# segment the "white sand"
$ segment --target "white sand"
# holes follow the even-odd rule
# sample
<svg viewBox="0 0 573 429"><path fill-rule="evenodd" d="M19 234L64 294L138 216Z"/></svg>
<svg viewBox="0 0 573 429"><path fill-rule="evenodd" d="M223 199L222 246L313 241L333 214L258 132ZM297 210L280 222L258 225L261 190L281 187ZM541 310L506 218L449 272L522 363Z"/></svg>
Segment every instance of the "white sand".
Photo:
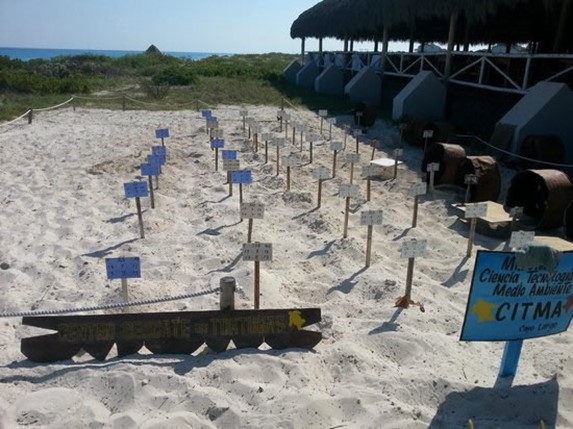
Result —
<svg viewBox="0 0 573 429"><path fill-rule="evenodd" d="M398 180L374 181L371 202L365 203L365 181L360 179L360 166L354 172L364 197L353 202L348 239L342 239L344 201L337 196L338 185L349 180L349 166L342 166L335 179L325 182L321 209L315 211L317 186L308 165L293 173L292 192L286 193L285 174L274 177L274 164L264 165L264 153L253 154L243 132L237 105L214 110L225 133L227 148L239 149L242 166L253 170L254 183L245 189L245 201L260 201L266 204L265 220L255 220L254 240L273 243L274 262L262 264L262 308L321 307L324 320L316 326L325 336L313 351L235 350L214 354L162 356L145 352L118 359L113 349L107 360L100 363L87 355L55 364L30 363L20 352L20 339L38 331L21 326L21 318L0 318L0 428L62 428L462 428L471 417L477 428L537 428L542 418L549 427L573 428L573 371L572 332L525 342L513 388L507 381L496 381L504 343L467 343L458 341L475 258L464 260L468 230L447 207L464 194L438 189L434 200L424 199L420 207L418 228L411 230L412 200L407 191L419 179L420 149L406 146ZM37 114L32 125L23 122L0 130L0 262L10 266L0 271L0 312L56 309L120 302L120 281L106 281L104 257L141 256L143 278L129 281L131 298L142 299L192 292L218 285L221 277L232 274L245 291L236 297L237 308L253 308L253 263L240 260L241 244L246 241L247 222L239 223L238 188L229 199L223 173L214 171L214 160L199 112L160 112L65 109ZM156 195L156 210L143 200L146 239L139 239L134 201L123 197L123 183L137 179L140 164L155 143L154 129L168 126L172 137L166 141L170 153ZM424 302L425 314L415 306L399 312L393 302L404 293L407 261L398 257L402 240L413 237L429 239L429 255L416 261L412 299ZM373 263L364 270L366 227L360 225L360 210L384 209L384 225L374 227ZM140 311L217 310L219 295L142 307ZM398 139L396 130L379 121L367 137L380 137L385 144L377 156L390 156ZM276 108L246 106L266 131L277 129ZM324 141L315 145L315 164L332 168L332 155ZM478 235L474 249L502 249L501 240ZM317 129L321 122L312 112L290 110L293 116ZM370 161L370 148L362 144L362 166ZM335 128L334 139L342 140L343 130Z"/></svg>

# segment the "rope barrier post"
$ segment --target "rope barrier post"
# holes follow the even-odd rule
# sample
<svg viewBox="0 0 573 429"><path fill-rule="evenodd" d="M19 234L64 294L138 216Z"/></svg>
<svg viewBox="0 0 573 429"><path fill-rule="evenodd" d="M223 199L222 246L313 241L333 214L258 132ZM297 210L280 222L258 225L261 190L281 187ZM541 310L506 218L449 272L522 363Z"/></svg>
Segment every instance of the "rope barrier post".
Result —
<svg viewBox="0 0 573 429"><path fill-rule="evenodd" d="M236 282L235 277L227 276L220 279L220 288L221 292L220 299L220 311L231 311L235 309L234 293L236 289Z"/></svg>
<svg viewBox="0 0 573 429"><path fill-rule="evenodd" d="M28 112L28 124L32 124L33 118L33 110L31 107Z"/></svg>

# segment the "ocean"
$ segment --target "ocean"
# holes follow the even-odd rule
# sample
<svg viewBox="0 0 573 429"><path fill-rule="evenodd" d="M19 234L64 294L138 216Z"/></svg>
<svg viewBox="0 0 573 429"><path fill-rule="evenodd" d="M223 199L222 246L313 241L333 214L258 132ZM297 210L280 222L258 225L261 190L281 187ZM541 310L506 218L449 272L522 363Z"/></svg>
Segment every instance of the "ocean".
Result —
<svg viewBox="0 0 573 429"><path fill-rule="evenodd" d="M7 56L12 59L19 59L25 61L36 59L47 59L59 56L70 56L86 54L102 55L114 57L137 54L145 51L104 50L76 49L49 49L27 48L20 48L0 47L0 56ZM177 57L198 60L214 55L223 56L233 55L229 53L184 52L161 51L165 54Z"/></svg>

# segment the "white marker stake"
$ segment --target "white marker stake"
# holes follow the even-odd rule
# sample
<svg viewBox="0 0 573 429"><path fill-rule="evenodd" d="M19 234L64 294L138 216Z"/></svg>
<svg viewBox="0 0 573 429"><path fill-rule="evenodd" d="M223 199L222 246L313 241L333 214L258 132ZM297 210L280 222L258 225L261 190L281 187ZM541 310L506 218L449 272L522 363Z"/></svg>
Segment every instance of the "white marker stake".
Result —
<svg viewBox="0 0 573 429"><path fill-rule="evenodd" d="M383 210L373 210L371 211L365 211L361 212L361 225L368 225L367 237L366 260L366 267L370 267L371 257L372 237L373 229L373 225L381 225L383 222Z"/></svg>
<svg viewBox="0 0 573 429"><path fill-rule="evenodd" d="M280 148L285 145L285 139L281 138L282 137L278 137L273 139L273 144L276 145L276 176L278 176L280 172Z"/></svg>
<svg viewBox="0 0 573 429"><path fill-rule="evenodd" d="M370 144L372 148L371 159L371 161L374 160L375 156L376 149L379 149L380 147L380 141L379 141L375 139L371 140Z"/></svg>
<svg viewBox="0 0 573 429"><path fill-rule="evenodd" d="M329 122L329 140L332 140L332 125L336 123L336 119L334 118L330 118L326 120Z"/></svg>
<svg viewBox="0 0 573 429"><path fill-rule="evenodd" d="M284 134L285 139L288 139L288 124L290 120L290 114L286 113L284 113L283 116L283 118L285 126L285 136Z"/></svg>
<svg viewBox="0 0 573 429"><path fill-rule="evenodd" d="M394 150L394 156L395 160L394 169L394 175L393 177L394 181L397 177L398 165L398 160L403 154L403 149L399 148Z"/></svg>
<svg viewBox="0 0 573 429"><path fill-rule="evenodd" d="M296 130L299 126L299 124L295 121L291 121L292 133L292 145L295 145L296 143Z"/></svg>
<svg viewBox="0 0 573 429"><path fill-rule="evenodd" d="M371 198L371 177L376 176L382 174L382 170L380 166L369 164L371 165L364 166L362 169L362 176L367 178L367 201L369 202Z"/></svg>
<svg viewBox="0 0 573 429"><path fill-rule="evenodd" d="M281 107L281 110L277 111L277 118L278 118L280 122L279 132L282 132L283 119L283 115L286 113Z"/></svg>
<svg viewBox="0 0 573 429"><path fill-rule="evenodd" d="M429 191L433 196L434 190L435 171L439 171L440 165L439 163L428 163L427 166L427 172L431 173L430 174Z"/></svg>
<svg viewBox="0 0 573 429"><path fill-rule="evenodd" d="M253 228L253 219L257 218L258 219L262 219L264 216L264 205L260 203L243 203L240 208L241 212L241 218L249 218L248 227L248 238L247 242L251 243L252 234Z"/></svg>
<svg viewBox="0 0 573 429"><path fill-rule="evenodd" d="M427 190L427 185L424 181L413 185L410 190L410 194L414 196L414 206L413 213L412 228L417 227L418 207L418 199L420 195L426 194Z"/></svg>
<svg viewBox="0 0 573 429"><path fill-rule="evenodd" d="M523 215L524 209L523 207L515 206L517 207L512 207L510 210L510 215L512 219L511 224L510 230L513 231L515 230L515 226L517 218L521 217Z"/></svg>
<svg viewBox="0 0 573 429"><path fill-rule="evenodd" d="M360 160L360 154L356 153L346 153L346 162L351 164L350 165L350 183L353 183L354 169L354 164L359 162Z"/></svg>
<svg viewBox="0 0 573 429"><path fill-rule="evenodd" d="M321 119L320 126L320 134L322 134L323 130L323 124L324 118L328 115L328 111L326 110L321 109L320 111L319 109L318 115L319 115Z"/></svg>
<svg viewBox="0 0 573 429"><path fill-rule="evenodd" d="M299 126L300 130L300 149L301 153L303 149L303 133L306 133L308 130L306 125L302 124Z"/></svg>
<svg viewBox="0 0 573 429"><path fill-rule="evenodd" d="M261 136L265 143L265 164L269 163L268 162L268 142L272 137L270 133L262 133Z"/></svg>
<svg viewBox="0 0 573 429"><path fill-rule="evenodd" d="M254 303L255 309L260 309L260 261L272 261L272 243L256 243L243 243L243 260L248 261L254 261Z"/></svg>
<svg viewBox="0 0 573 429"><path fill-rule="evenodd" d="M229 186L229 196L233 196L233 184L231 178L231 172L233 171L240 170L240 160L236 159L224 159L223 162L223 170L228 172L227 173L227 182Z"/></svg>
<svg viewBox="0 0 573 429"><path fill-rule="evenodd" d="M287 172L287 191L290 191L291 177L291 167L294 168L299 167L300 163L298 158L292 154L290 154L292 155L284 156L282 160L283 164L286 168Z"/></svg>
<svg viewBox="0 0 573 429"><path fill-rule="evenodd" d="M478 179L476 175L472 174L468 174L464 176L464 182L467 186L465 195L464 204L468 204L470 201L470 189L471 185L474 185L478 183Z"/></svg>
<svg viewBox="0 0 573 429"><path fill-rule="evenodd" d="M412 301L411 296L412 283L415 258L424 256L426 253L427 240L418 240L414 239L403 243L401 250L401 258L408 258L408 262L405 295L397 300L395 306L403 308L409 308L410 304L419 305L421 311L424 312L425 310L422 304L417 302Z"/></svg>
<svg viewBox="0 0 573 429"><path fill-rule="evenodd" d="M323 167L318 167L312 171L313 177L313 178L318 180L318 191L317 202L318 200L317 208L321 208L322 183L322 182L330 177L330 173L327 168Z"/></svg>
<svg viewBox="0 0 573 429"><path fill-rule="evenodd" d="M423 131L424 145L424 157L425 159L427 148L427 146L428 140L432 138L434 133L433 130L429 129L431 130L425 130Z"/></svg>
<svg viewBox="0 0 573 429"><path fill-rule="evenodd" d="M337 155L338 151L342 150L342 143L340 142L331 142L330 145L331 150L333 150L333 161L332 178L336 178L336 167Z"/></svg>
<svg viewBox="0 0 573 429"><path fill-rule="evenodd" d="M319 136L318 135L314 133L311 133L307 135L307 139L309 140L309 154L310 158L309 159L309 163L312 164L313 162L313 142L318 140L319 138Z"/></svg>
<svg viewBox="0 0 573 429"><path fill-rule="evenodd" d="M354 198L358 197L359 193L359 189L357 185L349 184L341 184L339 190L339 196L346 199L345 204L344 230L343 234L343 238L347 238L348 234L349 209L350 207L350 198Z"/></svg>
<svg viewBox="0 0 573 429"><path fill-rule="evenodd" d="M359 153L359 141L360 137L362 134L362 130L358 129L356 129L355 131L354 129L354 134L356 141L356 153Z"/></svg>
<svg viewBox="0 0 573 429"><path fill-rule="evenodd" d="M476 223L478 217L485 217L487 214L487 203L474 203L466 205L465 218L470 220L471 218L469 240L468 238L467 254L466 252L467 257L471 257L472 252L472 248L475 237Z"/></svg>

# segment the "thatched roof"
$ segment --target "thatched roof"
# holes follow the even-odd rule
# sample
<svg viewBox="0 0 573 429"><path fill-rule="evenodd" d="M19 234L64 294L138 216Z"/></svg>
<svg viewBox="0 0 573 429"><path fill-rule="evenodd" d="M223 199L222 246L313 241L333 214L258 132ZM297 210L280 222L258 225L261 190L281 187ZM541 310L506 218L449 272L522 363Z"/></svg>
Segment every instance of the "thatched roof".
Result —
<svg viewBox="0 0 573 429"><path fill-rule="evenodd" d="M291 25L291 37L329 37L341 39L350 38L357 40L380 40L384 26L389 26L391 40L406 40L411 38L417 41L436 42L445 42L448 37L449 23L452 12L458 12L458 27L456 43L511 43L537 41L549 43L554 38L559 19L562 4L568 0L323 0L301 14ZM571 37L566 38L571 46Z"/></svg>

